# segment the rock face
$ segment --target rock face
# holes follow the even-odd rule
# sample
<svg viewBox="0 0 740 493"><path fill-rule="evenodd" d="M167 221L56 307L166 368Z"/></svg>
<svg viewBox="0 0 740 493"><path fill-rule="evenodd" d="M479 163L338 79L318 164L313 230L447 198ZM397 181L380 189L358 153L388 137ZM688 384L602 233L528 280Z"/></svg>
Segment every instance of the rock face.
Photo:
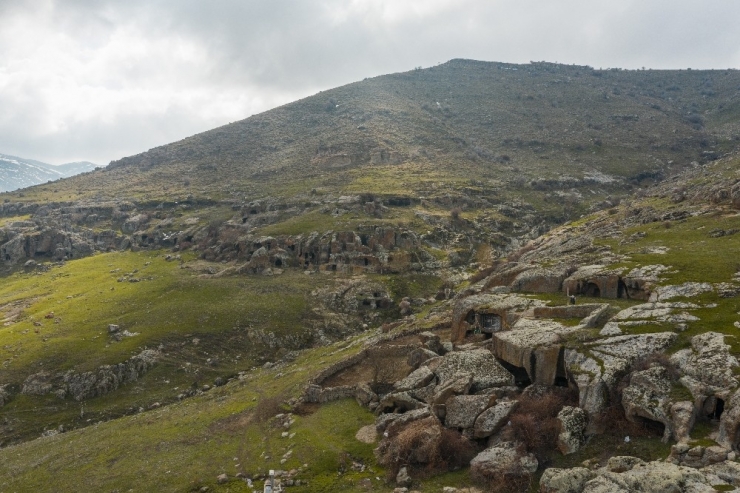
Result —
<svg viewBox="0 0 740 493"><path fill-rule="evenodd" d="M664 351L676 338L676 334L672 332L661 332L648 334L615 336L602 339L586 344L588 355L574 349L565 349L564 354L565 368L569 378L575 383L579 391L579 406L590 415L600 412L606 404L609 392L617 383L619 377L630 368L631 364L640 357L645 357L651 354Z"/></svg>
<svg viewBox="0 0 740 493"><path fill-rule="evenodd" d="M474 425L474 438L484 438L493 435L503 427L507 422L511 414L515 409L517 405L517 401L501 401L482 412L476 419Z"/></svg>
<svg viewBox="0 0 740 493"><path fill-rule="evenodd" d="M495 396L485 395L462 395L449 398L445 403L446 409L445 426L452 428L473 428L476 420L480 414L492 405L495 400Z"/></svg>
<svg viewBox="0 0 740 493"><path fill-rule="evenodd" d="M654 366L646 370L632 372L629 386L623 390L622 403L627 419L634 421L640 417L655 422L660 423L664 426L663 441L667 442L673 434L673 427L670 410L671 404L669 398L671 387L665 368L658 366Z"/></svg>
<svg viewBox="0 0 740 493"><path fill-rule="evenodd" d="M452 315L452 323L451 340L455 342L463 340L467 332L475 328L482 329L481 314L494 315L500 319L502 330L514 324L519 318L522 312L534 306L545 306L543 301L529 299L519 295L496 294L479 294L461 298L454 304Z"/></svg>
<svg viewBox="0 0 740 493"><path fill-rule="evenodd" d="M135 381L155 365L161 354L156 350L145 350L122 363L115 365L105 365L100 367L95 371L79 373L72 371L62 374L53 375L45 372L37 373L29 376L24 383L21 392L22 394L39 395L53 393L61 398L70 396L79 401L106 394L117 389L121 385Z"/></svg>
<svg viewBox="0 0 740 493"><path fill-rule="evenodd" d="M577 452L585 442L585 432L587 424L587 416L584 410L576 407L564 406L558 414L557 418L561 425L561 431L558 437L558 449L565 455Z"/></svg>
<svg viewBox="0 0 740 493"><path fill-rule="evenodd" d="M695 402L696 414L702 413L706 415L714 414L717 404L717 399L728 400L731 394L738 386L733 370L738 366L738 361L730 352L730 346L724 343L725 335L715 332L708 332L692 337L691 342L691 348L678 351L671 357L671 361L680 371L682 375L680 382L690 391Z"/></svg>
<svg viewBox="0 0 740 493"><path fill-rule="evenodd" d="M486 389L494 387L510 386L514 384L514 377L500 364L496 360L494 356L490 351L482 349L467 351L453 352L444 356L442 361L435 371L441 386L457 378L462 374L472 375L472 381L470 392L474 393Z"/></svg>
<svg viewBox="0 0 740 493"><path fill-rule="evenodd" d="M560 345L561 338L555 331L543 330L540 326L530 328L521 328L499 333L493 335L493 351L496 357L508 363L525 370L531 382L536 384L553 385L558 375L563 373L561 359L562 349Z"/></svg>
<svg viewBox="0 0 740 493"><path fill-rule="evenodd" d="M430 383L435 377L434 373L426 366L422 366L410 374L402 380L395 383L393 388L398 391L406 391L424 387Z"/></svg>
<svg viewBox="0 0 740 493"><path fill-rule="evenodd" d="M540 483L540 493L630 493L634 492L649 493L710 493L714 491L731 491L738 475L737 464L727 461L699 470L666 462L658 461L646 463L633 457L612 457L606 467L593 471L584 468L562 469L548 469L543 473Z"/></svg>
<svg viewBox="0 0 740 493"><path fill-rule="evenodd" d="M520 476L531 474L537 470L538 466L538 460L531 454L522 454L518 452L516 444L511 442L504 442L492 447L488 448L481 452L474 458L470 461L471 474L473 477L485 480L491 480L497 478L502 478L507 475Z"/></svg>

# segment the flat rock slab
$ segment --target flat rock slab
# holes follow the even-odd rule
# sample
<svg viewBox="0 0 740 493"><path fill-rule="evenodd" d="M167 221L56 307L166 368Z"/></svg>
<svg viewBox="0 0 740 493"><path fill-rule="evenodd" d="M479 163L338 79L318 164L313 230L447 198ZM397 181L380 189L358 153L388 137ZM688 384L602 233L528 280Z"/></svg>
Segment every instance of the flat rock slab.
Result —
<svg viewBox="0 0 740 493"><path fill-rule="evenodd" d="M494 356L490 351L483 349L461 352L453 352L446 355L435 371L442 385L449 380L456 378L457 374L466 373L472 374L472 385L470 391L473 393L488 388L514 385L514 376L510 373L500 364L496 360Z"/></svg>

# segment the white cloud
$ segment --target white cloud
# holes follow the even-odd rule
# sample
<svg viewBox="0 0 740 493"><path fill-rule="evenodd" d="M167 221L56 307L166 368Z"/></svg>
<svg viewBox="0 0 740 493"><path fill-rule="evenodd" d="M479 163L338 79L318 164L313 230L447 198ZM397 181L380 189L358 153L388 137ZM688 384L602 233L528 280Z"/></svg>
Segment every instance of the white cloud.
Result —
<svg viewBox="0 0 740 493"><path fill-rule="evenodd" d="M102 163L217 126L316 92L366 77L440 63L454 57L527 63L530 59L586 64L598 67L723 68L740 66L740 32L733 24L740 15L740 4L718 0L690 1L667 0L610 2L589 0L490 0L326 0L320 1L166 0L43 0L24 2L0 0L0 143L0 151L56 163L84 158Z"/></svg>

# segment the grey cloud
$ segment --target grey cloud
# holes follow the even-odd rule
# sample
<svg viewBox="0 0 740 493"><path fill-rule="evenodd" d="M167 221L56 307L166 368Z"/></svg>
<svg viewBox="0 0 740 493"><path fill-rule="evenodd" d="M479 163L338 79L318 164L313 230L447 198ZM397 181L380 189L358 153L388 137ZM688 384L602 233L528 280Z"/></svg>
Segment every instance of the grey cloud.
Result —
<svg viewBox="0 0 740 493"><path fill-rule="evenodd" d="M717 0L666 0L606 2L587 0L459 1L429 0L419 3L423 12L389 19L384 8L398 9L411 3L332 0L311 1L293 0L155 0L46 0L38 4L0 0L0 17L21 22L38 19L39 29L52 29L77 43L83 68L87 59L106 52L89 81L81 75L68 74L78 84L89 84L91 98L120 96L108 114L82 117L71 113L57 130L41 131L55 107L44 92L44 80L32 80L21 90L11 70L13 60L0 60L0 74L6 73L17 90L0 95L0 151L57 162L73 158L103 162L147 149L311 93L371 76L433 65L457 57L525 63L532 59L584 64L597 67L654 68L724 68L740 66L740 32L733 24L740 16L740 3ZM112 51L144 40L146 52L116 53ZM34 39L8 40L0 35L0 53L13 42L34 43ZM244 115L225 110L224 98L232 98ZM208 93L214 94L214 104L202 103ZM125 108L129 93L136 108ZM136 95L143 91L153 91L155 95Z"/></svg>

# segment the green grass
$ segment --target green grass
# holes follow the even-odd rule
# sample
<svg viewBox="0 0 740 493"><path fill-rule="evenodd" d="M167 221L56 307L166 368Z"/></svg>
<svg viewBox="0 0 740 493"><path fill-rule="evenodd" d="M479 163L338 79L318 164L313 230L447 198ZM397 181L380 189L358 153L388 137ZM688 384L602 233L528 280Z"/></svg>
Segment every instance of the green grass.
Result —
<svg viewBox="0 0 740 493"><path fill-rule="evenodd" d="M138 491L180 491L208 486L216 491L247 491L246 484L233 479L226 485L216 485L216 475L226 472L232 479L238 471L251 476L272 469L291 469L307 463L309 467L299 478L310 482L308 487L294 488L298 491L355 491L354 486L359 479L383 475L382 470L373 466L372 446L358 442L353 436L359 428L374 421L373 415L350 399L321 406L313 415L295 417L296 421L290 430L294 438L280 438L284 429L268 422L258 422L252 410L259 400L277 396L284 398L297 395L309 375L316 370L319 358L326 364L350 353L340 351L333 357L322 348L309 352L281 371L284 376L278 377L275 372L255 371L244 381L238 381L200 396L157 409L0 450L0 488L4 491L126 491L133 487ZM371 465L371 471L338 475L338 470L349 457ZM283 465L279 460L287 450L294 450L291 458Z"/></svg>
<svg viewBox="0 0 740 493"><path fill-rule="evenodd" d="M704 215L668 223L670 227L665 227L665 223L657 222L625 229L622 237L626 238L637 232L646 232L646 236L633 243L619 245L619 239L597 240L595 243L610 245L615 253L629 256L630 260L620 266L631 267L640 265L661 264L671 267L670 271L660 275L666 279L665 284L679 284L690 281L701 282L728 282L739 267L737 259L740 254L740 234L715 238L709 236L710 231L717 229L740 229L740 215L734 214L727 215ZM645 253L645 249L667 246L668 250L665 254Z"/></svg>

